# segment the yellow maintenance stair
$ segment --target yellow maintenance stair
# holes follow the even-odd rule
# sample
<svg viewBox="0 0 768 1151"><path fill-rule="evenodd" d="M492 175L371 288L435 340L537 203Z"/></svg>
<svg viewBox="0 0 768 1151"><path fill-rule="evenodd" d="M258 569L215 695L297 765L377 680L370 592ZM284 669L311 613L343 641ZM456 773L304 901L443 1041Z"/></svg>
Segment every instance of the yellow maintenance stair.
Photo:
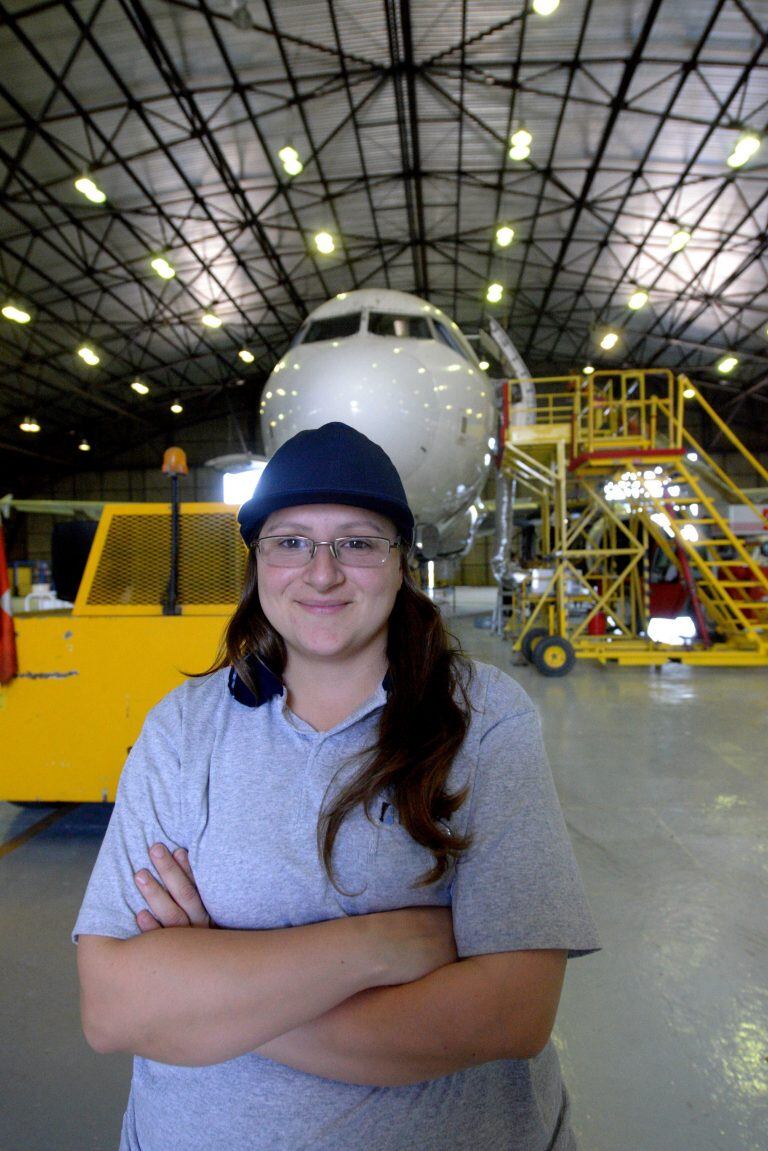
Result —
<svg viewBox="0 0 768 1151"><path fill-rule="evenodd" d="M536 503L540 525L536 568L516 570L500 593L504 598L504 630L513 637L514 647L547 675L565 675L576 658L654 665L667 661L727 665L768 665L768 556L762 554L768 535L768 509L735 482L700 443L713 422L722 441L738 454L738 473L751 476L750 493L768 487L768 472L727 427L688 378L663 370L598 371L586 379L580 376L536 378L536 406L532 424L506 426L503 435L502 471L514 480L518 498ZM654 642L649 630L660 569L683 590L696 633L682 645Z"/></svg>

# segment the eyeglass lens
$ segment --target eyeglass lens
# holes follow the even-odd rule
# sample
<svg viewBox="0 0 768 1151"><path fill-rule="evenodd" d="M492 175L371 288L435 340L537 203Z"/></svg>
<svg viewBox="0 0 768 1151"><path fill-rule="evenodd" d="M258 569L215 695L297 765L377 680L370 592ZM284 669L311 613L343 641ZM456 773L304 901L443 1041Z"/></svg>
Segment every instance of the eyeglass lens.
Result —
<svg viewBox="0 0 768 1151"><path fill-rule="evenodd" d="M256 541L259 553L267 563L273 566L298 567L309 564L318 546L328 546L341 564L356 567L374 567L382 565L388 557L393 544L387 538L362 536L340 537L333 541L314 541L308 537L298 536L269 536Z"/></svg>

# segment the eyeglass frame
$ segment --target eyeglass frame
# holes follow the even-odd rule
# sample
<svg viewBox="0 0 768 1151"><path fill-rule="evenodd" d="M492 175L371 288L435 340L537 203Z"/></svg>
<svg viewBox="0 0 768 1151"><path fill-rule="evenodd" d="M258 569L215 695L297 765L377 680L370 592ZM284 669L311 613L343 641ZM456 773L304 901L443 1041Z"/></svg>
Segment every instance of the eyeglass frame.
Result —
<svg viewBox="0 0 768 1151"><path fill-rule="evenodd" d="M252 541L250 547L256 554L260 555L269 566L289 568L294 565L270 564L269 559L261 553L259 545L262 541L273 539L297 539L308 540L312 546L309 556L303 563L295 565L297 569L308 566L314 559L319 546L328 546L331 554L335 561L344 567L357 567L374 569L385 565L390 557L392 549L401 547L405 541L398 535L393 542L384 536L348 535L337 537L331 541L316 541L311 537L296 533L285 533L260 537ZM381 562L374 565L358 565L347 563L340 557L335 546L342 541L352 539L379 540L388 544L389 550Z"/></svg>

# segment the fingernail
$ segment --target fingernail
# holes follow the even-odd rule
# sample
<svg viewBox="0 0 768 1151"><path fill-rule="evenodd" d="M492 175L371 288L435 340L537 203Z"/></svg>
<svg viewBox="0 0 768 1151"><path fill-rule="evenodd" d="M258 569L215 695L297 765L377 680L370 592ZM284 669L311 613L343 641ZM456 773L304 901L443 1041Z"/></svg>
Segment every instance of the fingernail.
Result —
<svg viewBox="0 0 768 1151"><path fill-rule="evenodd" d="M176 859L183 860L187 857L187 850L182 848L178 848L172 853Z"/></svg>
<svg viewBox="0 0 768 1151"><path fill-rule="evenodd" d="M150 855L155 859L160 859L164 856L165 848L160 844L155 844L150 850Z"/></svg>
<svg viewBox="0 0 768 1151"><path fill-rule="evenodd" d="M148 883L149 877L147 871L139 871L135 876L137 883L144 887Z"/></svg>

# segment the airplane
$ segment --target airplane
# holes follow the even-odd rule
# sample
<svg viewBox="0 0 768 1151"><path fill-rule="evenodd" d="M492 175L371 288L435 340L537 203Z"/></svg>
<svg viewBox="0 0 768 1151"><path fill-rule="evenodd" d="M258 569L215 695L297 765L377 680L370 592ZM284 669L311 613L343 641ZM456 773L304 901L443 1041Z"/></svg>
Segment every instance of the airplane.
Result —
<svg viewBox="0 0 768 1151"><path fill-rule="evenodd" d="M309 313L266 382L260 409L263 442L267 457L297 432L335 420L346 422L379 444L389 453L401 476L417 522L416 551L425 560L458 557L469 550L484 509L480 497L496 451L499 432L497 382L487 376L471 344L457 324L438 307L415 295L401 291L374 288L342 292Z"/></svg>

